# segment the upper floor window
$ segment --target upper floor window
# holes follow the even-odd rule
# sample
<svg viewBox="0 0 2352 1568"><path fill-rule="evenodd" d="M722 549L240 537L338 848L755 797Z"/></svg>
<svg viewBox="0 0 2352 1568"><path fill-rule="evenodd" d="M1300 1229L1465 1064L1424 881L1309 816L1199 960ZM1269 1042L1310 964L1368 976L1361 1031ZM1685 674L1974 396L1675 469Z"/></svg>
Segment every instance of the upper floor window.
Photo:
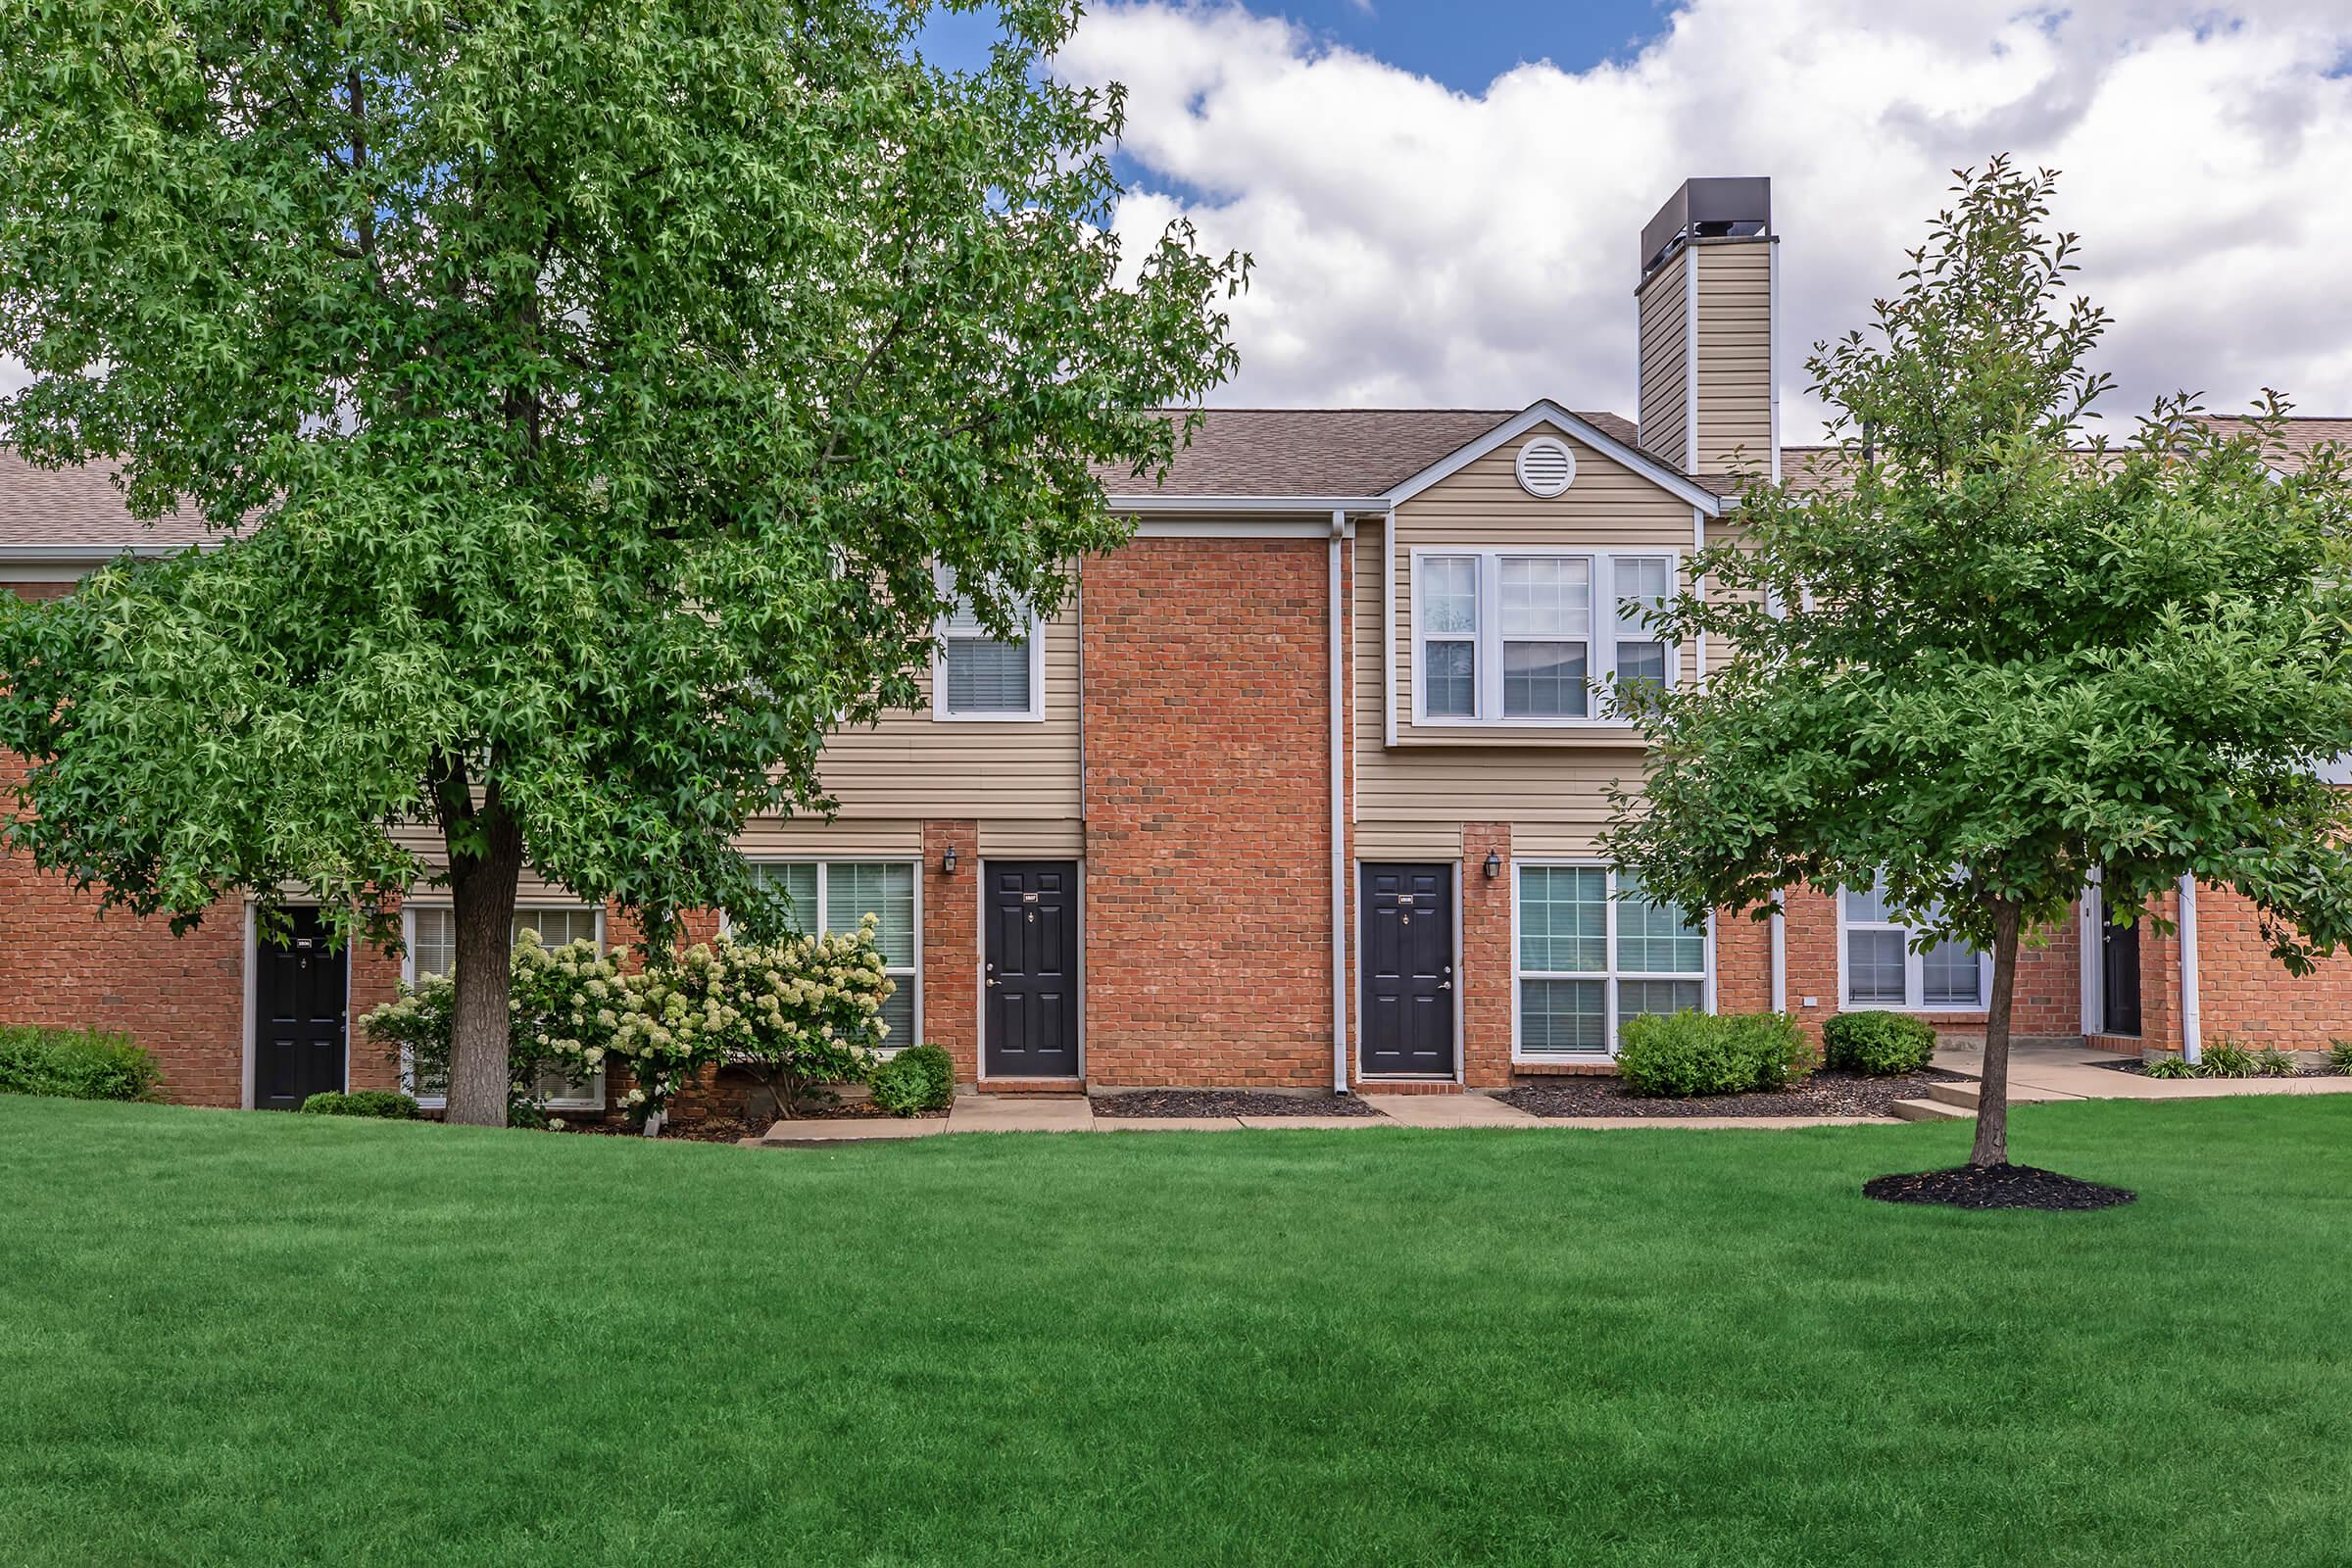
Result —
<svg viewBox="0 0 2352 1568"><path fill-rule="evenodd" d="M1595 696L1595 683L1643 680L1669 684L1675 679L1673 650L1642 619L1670 596L1676 571L1674 555L1486 550L1414 552L1415 721L1440 723L1564 724L1610 717Z"/></svg>
<svg viewBox="0 0 2352 1568"><path fill-rule="evenodd" d="M1932 1010L1970 1010L1985 1008L1989 992L1989 957L1964 942L1937 942L1921 953L1912 949L1919 926L1902 920L1887 904L1883 881L1866 890L1844 890L1839 893L1844 979L1843 1004L1849 1007Z"/></svg>
<svg viewBox="0 0 2352 1568"><path fill-rule="evenodd" d="M941 627L939 652L935 655L933 712L939 719L1022 720L1043 718L1042 626L1032 616L1025 637L1009 641L995 637L979 619L968 597L956 595L954 609ZM952 578L943 578L943 587L952 587Z"/></svg>

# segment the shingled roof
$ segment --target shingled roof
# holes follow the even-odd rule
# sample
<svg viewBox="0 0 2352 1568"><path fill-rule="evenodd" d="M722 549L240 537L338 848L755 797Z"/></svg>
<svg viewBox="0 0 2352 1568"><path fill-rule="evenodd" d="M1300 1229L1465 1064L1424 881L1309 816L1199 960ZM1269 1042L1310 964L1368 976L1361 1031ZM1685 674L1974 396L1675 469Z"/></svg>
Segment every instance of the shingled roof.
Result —
<svg viewBox="0 0 2352 1568"><path fill-rule="evenodd" d="M209 534L200 517L183 508L148 525L130 514L108 466L91 466L55 469L34 466L9 448L0 447L0 549L19 547L86 551L93 555L112 555L124 550L172 550L205 540Z"/></svg>
<svg viewBox="0 0 2352 1568"><path fill-rule="evenodd" d="M1521 414L1518 410L1390 409L1217 409L1205 411L1189 447L1179 453L1156 494L1186 497L1375 497ZM1114 466L1097 472L1112 495L1154 494L1150 482ZM1613 414L1582 414L1582 417L1627 445L1635 444L1634 425Z"/></svg>

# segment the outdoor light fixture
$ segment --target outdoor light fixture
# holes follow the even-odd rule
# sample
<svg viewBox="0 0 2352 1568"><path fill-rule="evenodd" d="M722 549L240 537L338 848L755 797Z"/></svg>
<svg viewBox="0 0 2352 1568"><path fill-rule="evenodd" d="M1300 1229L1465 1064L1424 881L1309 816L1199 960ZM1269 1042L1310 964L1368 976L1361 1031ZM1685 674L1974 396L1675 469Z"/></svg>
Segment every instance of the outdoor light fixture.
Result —
<svg viewBox="0 0 2352 1568"><path fill-rule="evenodd" d="M1484 863L1484 875L1491 879L1498 876L1501 868L1498 853L1491 850Z"/></svg>
<svg viewBox="0 0 2352 1568"><path fill-rule="evenodd" d="M957 861L957 850L952 845L945 849L941 862L942 875L954 876Z"/></svg>

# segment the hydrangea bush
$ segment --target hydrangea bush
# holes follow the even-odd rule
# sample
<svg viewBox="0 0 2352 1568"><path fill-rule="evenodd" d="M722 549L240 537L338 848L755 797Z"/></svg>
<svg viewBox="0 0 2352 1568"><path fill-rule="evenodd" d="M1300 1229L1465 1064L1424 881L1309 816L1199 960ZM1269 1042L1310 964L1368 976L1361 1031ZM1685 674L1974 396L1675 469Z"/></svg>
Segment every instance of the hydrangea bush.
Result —
<svg viewBox="0 0 2352 1568"><path fill-rule="evenodd" d="M599 954L593 942L583 939L553 950L545 947L536 931L525 929L516 942L512 957L509 1123L544 1125L544 1101L558 1082L590 1078L603 1067L629 985L612 958ZM369 1012L362 1022L369 1039L401 1060L416 1094L437 1097L446 1089L456 987L451 975L433 975L413 984L401 981L394 1001Z"/></svg>
<svg viewBox="0 0 2352 1568"><path fill-rule="evenodd" d="M631 975L612 1048L630 1064L635 1083L624 1102L658 1110L709 1066L723 1064L744 1068L768 1091L780 1115L799 1115L809 1090L817 1085L864 1077L888 1032L879 1009L895 989L875 943L876 921L869 913L856 932L791 937L771 945L697 945L674 965Z"/></svg>

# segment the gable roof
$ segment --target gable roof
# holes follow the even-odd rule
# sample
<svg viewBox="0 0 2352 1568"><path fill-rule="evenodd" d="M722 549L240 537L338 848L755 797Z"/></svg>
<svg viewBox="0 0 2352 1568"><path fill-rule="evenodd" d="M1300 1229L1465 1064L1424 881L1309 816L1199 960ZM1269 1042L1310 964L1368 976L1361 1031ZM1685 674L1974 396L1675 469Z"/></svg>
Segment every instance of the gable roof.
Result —
<svg viewBox="0 0 2352 1568"><path fill-rule="evenodd" d="M35 552L58 557L74 556L103 559L130 549L146 554L173 551L212 537L198 514L183 507L148 525L130 514L108 466L96 465L60 468L40 467L24 460L12 448L0 446L0 552L22 556Z"/></svg>
<svg viewBox="0 0 2352 1568"><path fill-rule="evenodd" d="M1534 424L1548 421L1659 482L1683 484L1712 508L1713 493L1639 449L1635 424L1612 413L1573 413L1545 400L1524 410L1403 409L1210 409L1201 412L1200 426L1156 487L1116 466L1098 466L1097 475L1116 500L1305 498L1396 501Z"/></svg>
<svg viewBox="0 0 2352 1568"><path fill-rule="evenodd" d="M1598 450L1632 471L1672 492L1696 509L1712 515L1720 514L1721 502L1714 492L1642 449L1584 416L1544 399L1384 493L1385 500L1393 506L1408 499L1530 430L1547 424Z"/></svg>

